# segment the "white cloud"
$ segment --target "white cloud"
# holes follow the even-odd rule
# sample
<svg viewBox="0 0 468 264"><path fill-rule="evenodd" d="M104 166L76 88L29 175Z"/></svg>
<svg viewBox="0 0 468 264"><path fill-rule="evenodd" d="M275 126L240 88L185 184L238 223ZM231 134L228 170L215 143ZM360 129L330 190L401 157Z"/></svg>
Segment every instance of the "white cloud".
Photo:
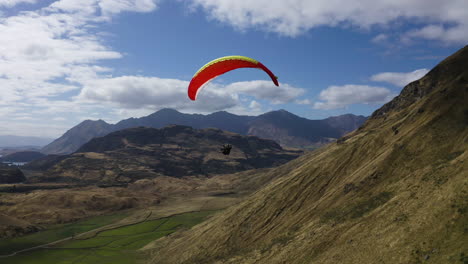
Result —
<svg viewBox="0 0 468 264"><path fill-rule="evenodd" d="M324 102L317 102L313 105L315 109L334 109L343 108L348 105L355 104L373 104L384 103L390 100L394 97L390 90L382 87L378 87L363 85L344 85L342 86L331 86L324 90L320 92L319 98Z"/></svg>
<svg viewBox="0 0 468 264"><path fill-rule="evenodd" d="M417 56L413 57L413 59L418 60L441 60L445 58L445 56L437 55L420 55L422 56Z"/></svg>
<svg viewBox="0 0 468 264"><path fill-rule="evenodd" d="M166 107L180 109L199 110L204 112L217 111L234 106L237 102L236 98L222 91L217 91L209 85L204 89L203 94L195 101L188 100L187 93L187 89L189 82L175 79L166 79L154 77L130 76L124 76L113 78L102 78L87 82L77 99L87 102L112 103L128 109L147 108L158 109Z"/></svg>
<svg viewBox="0 0 468 264"><path fill-rule="evenodd" d="M234 114L238 115L257 116L273 110L271 107L265 108L261 104L260 107L253 108L249 107L251 105L247 106L247 107L243 105L237 105L225 110L227 111Z"/></svg>
<svg viewBox="0 0 468 264"><path fill-rule="evenodd" d="M375 43L383 43L387 41L389 37L387 36L389 35L381 33L374 37L371 41Z"/></svg>
<svg viewBox="0 0 468 264"><path fill-rule="evenodd" d="M123 57L120 53L103 44L103 40L93 30L97 24L115 14L123 12L148 12L157 8L157 0L60 0L53 3L49 6L37 11L22 12L18 15L5 18L0 21L0 74L0 86L9 93L8 100L16 101L22 98L17 96L21 94L23 98L33 98L39 96L53 96L80 88L78 84L64 84L63 80L81 83L91 78L96 78L98 74L110 70L97 65L101 60L117 59ZM11 4L18 1L7 1L2 4Z"/></svg>
<svg viewBox="0 0 468 264"><path fill-rule="evenodd" d="M141 108L158 109L166 107L189 111L208 112L230 109L241 104L240 95L250 96L259 99L267 100L273 103L284 103L291 102L305 91L299 88L295 88L287 84L282 84L279 88L267 81L259 81L238 82L227 85L223 85L215 83L210 83L204 87L196 101L188 100L187 93L187 89L189 82L175 79L166 79L153 77L133 76L123 76L114 78L102 78L87 82L77 98L81 101L90 103L95 102L115 104L127 109L136 109ZM253 108L257 108L261 106L257 101L253 100L248 107Z"/></svg>
<svg viewBox="0 0 468 264"><path fill-rule="evenodd" d="M386 82L401 87L403 87L411 82L419 79L428 73L430 71L427 69L419 69L414 71L406 73L396 72L385 72L376 74L370 77L372 81Z"/></svg>
<svg viewBox="0 0 468 264"><path fill-rule="evenodd" d="M35 131L33 136L42 137L56 137L62 134L67 130L70 129L70 125L65 125L49 124L42 122L31 122L11 121L5 122L0 120L0 125L2 128L2 135L9 135L28 136L32 136L31 131Z"/></svg>
<svg viewBox="0 0 468 264"><path fill-rule="evenodd" d="M0 20L0 98L0 108L3 121L16 124L18 131L29 126L39 125L37 121L50 120L60 125L50 129L40 130L52 137L56 135L58 128L67 126L71 127L83 118L89 117L91 113L98 113L98 117L110 121L117 121L123 118L146 115L164 107L171 107L182 111L208 113L225 109L238 114L260 114L263 106L255 100L266 100L274 104L291 102L304 93L303 89L284 84L278 87L267 81L257 81L233 83L229 85L210 83L204 89L196 102L188 100L186 92L188 81L139 76L111 77L113 69L98 66L103 60L120 59L123 55L106 45L101 33L96 31L100 24L107 22L114 16L123 12L149 12L158 8L159 0L60 0L36 11L21 12L17 14ZM248 97L248 101L242 102L239 96ZM30 125L19 123L19 120L28 121Z"/></svg>
<svg viewBox="0 0 468 264"><path fill-rule="evenodd" d="M297 104L306 105L310 105L313 103L308 99L301 99L303 100L297 99L299 100L295 100L296 105Z"/></svg>
<svg viewBox="0 0 468 264"><path fill-rule="evenodd" d="M116 123L122 120L123 119L125 119L133 117L139 117L146 116L154 112L159 109L148 107L143 106L143 107L138 108L134 109L128 109L120 107L114 108L112 112L113 112L113 119L105 120L111 123Z"/></svg>
<svg viewBox="0 0 468 264"><path fill-rule="evenodd" d="M9 129L13 129L18 133L45 133L49 136L56 136L59 129L69 128L76 124L77 118L85 112L98 112L107 117L112 117L112 110L101 104L91 104L70 99L70 94L78 94L84 85L90 81L102 78L103 74L111 73L112 69L102 67L98 65L104 60L117 59L123 55L104 44L103 35L96 31L99 25L109 20L113 16L122 12L149 12L157 8L158 0L61 0L54 2L50 5L35 11L28 11L0 19L0 110L1 121L11 125ZM37 1L0 1L0 7L10 7L21 2L27 2L32 3ZM49 123L44 125L44 119L59 122L59 127ZM37 127L37 129L27 129L30 127Z"/></svg>
<svg viewBox="0 0 468 264"><path fill-rule="evenodd" d="M252 96L258 99L262 99L267 100L274 104L277 104L293 102L296 98L304 94L306 90L301 88L296 88L290 85L282 83L279 87L275 86L271 81L257 80L251 81L237 82L227 85L224 89L230 93L239 94L244 94Z"/></svg>
<svg viewBox="0 0 468 264"><path fill-rule="evenodd" d="M103 15L107 16L113 14L117 14L123 11L144 12L150 12L156 9L158 0L118 0L120 1L112 0L103 0L98 4L103 13Z"/></svg>
<svg viewBox="0 0 468 264"><path fill-rule="evenodd" d="M0 21L0 77L0 81L2 89L8 90L10 94L21 94L25 97L46 96L52 96L78 88L72 85L66 85L56 82L57 79L68 78L85 69L91 72L97 72L101 70L92 65L100 60L120 58L122 55L103 45L95 35L88 31L87 27L92 21L94 17L90 16L51 12L49 8L36 12L24 12L17 16L8 17ZM63 3L61 0L53 4Z"/></svg>
<svg viewBox="0 0 468 264"><path fill-rule="evenodd" d="M18 4L23 3L34 3L38 1L36 0L0 0L0 7L12 7Z"/></svg>
<svg viewBox="0 0 468 264"><path fill-rule="evenodd" d="M430 40L441 40L447 43L456 43L465 44L468 39L468 24L459 24L455 26L432 25L429 25L419 29L415 29L408 32L401 38L407 42L411 42L411 40L419 38ZM468 7L464 8L468 10ZM467 2L466 5L468 6Z"/></svg>
<svg viewBox="0 0 468 264"><path fill-rule="evenodd" d="M124 12L150 12L155 10L158 6L159 0L61 0L51 4L48 10L56 12L61 11L71 13L76 13L85 14L89 16L94 16L94 20L109 19L114 15Z"/></svg>
<svg viewBox="0 0 468 264"><path fill-rule="evenodd" d="M239 29L258 28L288 36L297 36L312 28L320 26L352 26L369 29L373 26L395 26L391 23L399 19L417 20L420 24L444 23L452 26L441 27L436 30L423 28L422 29L414 28L412 32L408 37L413 38L435 39L449 43L462 44L468 42L468 10L466 0L363 0L352 1L344 0L317 0L311 1L301 0L190 0L194 7L200 7L209 13L209 17L229 24Z"/></svg>
<svg viewBox="0 0 468 264"><path fill-rule="evenodd" d="M261 106L261 104L254 100L253 99L249 105L249 108L260 108Z"/></svg>

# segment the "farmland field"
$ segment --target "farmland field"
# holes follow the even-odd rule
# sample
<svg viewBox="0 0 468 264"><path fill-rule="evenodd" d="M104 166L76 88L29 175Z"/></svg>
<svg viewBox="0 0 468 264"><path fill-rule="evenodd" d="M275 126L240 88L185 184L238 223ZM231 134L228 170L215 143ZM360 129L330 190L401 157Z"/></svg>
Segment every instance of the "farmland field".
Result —
<svg viewBox="0 0 468 264"><path fill-rule="evenodd" d="M9 239L0 239L0 255L6 255L19 250L32 247L49 243L98 228L118 221L128 216L128 213L115 213L117 214L98 216L89 218L73 223L57 225L43 231L20 237ZM2 263L2 259L0 259L0 263Z"/></svg>
<svg viewBox="0 0 468 264"><path fill-rule="evenodd" d="M200 212L192 212L180 214L158 219L148 220L138 223L115 228L94 233L92 236L85 236L85 238L78 236L72 239L56 244L47 247L20 253L10 257L0 258L0 263L19 264L56 264L101 263L124 264L137 263L142 258L141 253L137 255L136 250L157 239L173 232L180 228L189 228L202 221L209 215L216 211L202 211ZM67 225L63 227L34 234L14 239L0 241L0 246L3 255L14 251L58 240L71 235L75 232L83 232L96 228L104 222L109 222L111 215L106 218L101 217L89 219L85 221ZM119 219L123 215L114 215L114 221ZM92 228L86 230L85 225L92 226Z"/></svg>

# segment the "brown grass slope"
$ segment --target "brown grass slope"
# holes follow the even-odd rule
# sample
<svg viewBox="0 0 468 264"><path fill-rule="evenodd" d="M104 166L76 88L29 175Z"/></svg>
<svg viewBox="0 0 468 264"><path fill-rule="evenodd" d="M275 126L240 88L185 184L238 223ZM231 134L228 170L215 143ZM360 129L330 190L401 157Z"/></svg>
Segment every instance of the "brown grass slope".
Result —
<svg viewBox="0 0 468 264"><path fill-rule="evenodd" d="M468 45L445 60L423 78L406 86L398 97L375 112L371 119L361 128L329 146L276 168L284 174L243 201L190 230L164 238L145 248L153 253L152 263L433 263L466 263L468 252L468 151Z"/></svg>
<svg viewBox="0 0 468 264"><path fill-rule="evenodd" d="M38 231L38 227L31 224L26 221L21 220L17 218L11 217L7 215L6 215L2 213L4 212L0 213L0 238L3 238L12 237Z"/></svg>
<svg viewBox="0 0 468 264"><path fill-rule="evenodd" d="M56 189L57 190L37 190L25 193L4 193L0 195L0 226L7 225L12 225L5 221L6 217L12 218L42 227L43 228L53 224L69 223L87 217L111 213L127 209L144 208L158 204L162 198L156 193L143 192L134 192L133 190L122 188L108 188L86 187L84 188ZM0 238L4 237L5 234L0 227ZM17 225L24 226L20 221Z"/></svg>
<svg viewBox="0 0 468 264"><path fill-rule="evenodd" d="M0 238L18 236L48 228L51 225L73 222L83 218L122 211L131 211L132 213L142 211L148 212L152 211L158 213L151 216L167 215L199 210L218 210L237 203L244 197L269 182L279 174L271 168L265 168L239 172L234 174L225 174L208 177L188 177L178 178L166 176L160 176L153 179L142 179L130 184L126 187L110 187L102 188L94 186L80 187L62 184L8 184L0 185L0 189L16 188L17 192L20 188L37 187L33 190L26 192L0 193ZM53 186L63 188L53 189L46 189Z"/></svg>

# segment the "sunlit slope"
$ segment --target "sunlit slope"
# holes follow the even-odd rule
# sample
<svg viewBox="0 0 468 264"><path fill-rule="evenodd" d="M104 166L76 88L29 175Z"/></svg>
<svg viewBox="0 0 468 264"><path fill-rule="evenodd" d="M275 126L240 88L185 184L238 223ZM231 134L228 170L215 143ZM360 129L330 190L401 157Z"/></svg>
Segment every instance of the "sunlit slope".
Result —
<svg viewBox="0 0 468 264"><path fill-rule="evenodd" d="M297 159L278 168L284 174L240 204L231 208L190 230L159 240L147 247L153 254L152 263L421 263L466 263L468 252L468 152L468 46L445 60L420 80L406 86L398 97L375 112L362 128L323 149Z"/></svg>

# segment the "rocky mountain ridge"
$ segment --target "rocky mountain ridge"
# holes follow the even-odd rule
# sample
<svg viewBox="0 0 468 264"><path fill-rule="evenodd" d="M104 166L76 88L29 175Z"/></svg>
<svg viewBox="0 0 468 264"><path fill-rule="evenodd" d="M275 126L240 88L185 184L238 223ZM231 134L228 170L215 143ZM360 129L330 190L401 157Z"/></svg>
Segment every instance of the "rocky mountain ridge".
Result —
<svg viewBox="0 0 468 264"><path fill-rule="evenodd" d="M69 154L75 151L84 144L93 138L103 136L115 131L123 129L142 126L156 128L161 128L172 124L190 126L197 129L206 128L216 128L244 135L251 135L274 140L283 146L296 147L315 147L331 141L357 128L367 119L363 116L347 115L329 118L322 120L311 120L297 116L284 110L272 111L259 116L239 116L223 111L217 112L207 115L181 113L173 109L162 109L148 116L123 120L114 125L109 124L102 120L95 121L87 120L70 129L62 136L43 148L42 152L48 154Z"/></svg>

